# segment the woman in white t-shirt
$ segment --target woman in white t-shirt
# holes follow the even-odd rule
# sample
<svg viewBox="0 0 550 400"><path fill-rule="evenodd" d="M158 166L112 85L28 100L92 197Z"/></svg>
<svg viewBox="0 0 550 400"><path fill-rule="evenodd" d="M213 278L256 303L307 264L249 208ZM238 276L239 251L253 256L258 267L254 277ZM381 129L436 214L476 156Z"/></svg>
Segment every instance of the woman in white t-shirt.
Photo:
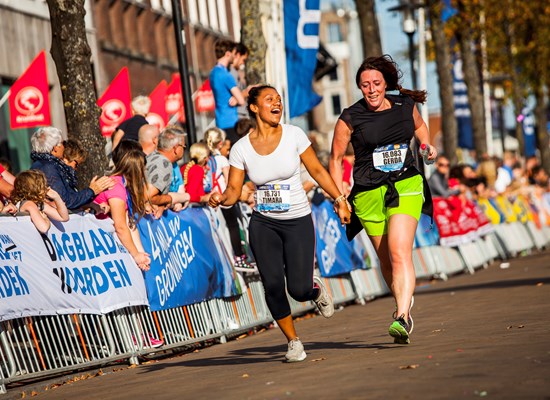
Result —
<svg viewBox="0 0 550 400"><path fill-rule="evenodd" d="M227 158L221 154L220 149L224 145L226 138L225 132L218 128L214 127L209 129L205 132L205 140L207 145L211 152L211 162L208 163L212 169L211 171L212 181L212 192L223 193L227 186L230 166ZM241 216L239 205L234 205L221 210L228 229L232 248L234 255L234 261L235 269L242 272L252 271L256 268L249 264L241 242L239 219Z"/></svg>
<svg viewBox="0 0 550 400"><path fill-rule="evenodd" d="M329 195L335 199L335 208L342 223L349 223L350 213L345 197L337 188L329 174L320 163L304 131L296 126L279 124L283 110L282 100L275 88L265 85L251 88L248 99L248 111L257 123L257 128L239 140L231 149L228 188L221 194L212 194L209 204L213 207L233 205L239 198L246 173L255 186L255 204L249 227L250 244L265 290L266 302L272 315L288 341L288 351L285 356L288 363L302 361L307 357L304 348L296 333L285 288L294 299L300 302L313 300L324 317L331 317L334 311L332 300L321 280L314 276L315 235L310 206L300 180L300 162L304 163L309 173Z"/></svg>

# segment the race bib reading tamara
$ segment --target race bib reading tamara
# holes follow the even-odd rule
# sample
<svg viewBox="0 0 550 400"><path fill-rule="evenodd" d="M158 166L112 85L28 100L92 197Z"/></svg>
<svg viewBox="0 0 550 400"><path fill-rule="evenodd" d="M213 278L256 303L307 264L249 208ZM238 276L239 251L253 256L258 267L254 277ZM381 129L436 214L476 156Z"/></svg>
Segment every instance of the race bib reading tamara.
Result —
<svg viewBox="0 0 550 400"><path fill-rule="evenodd" d="M288 211L290 208L290 185L286 184L271 184L267 185L258 186L256 192L256 209L261 212L276 211Z"/></svg>
<svg viewBox="0 0 550 400"><path fill-rule="evenodd" d="M385 172L389 172L401 170L405 161L408 145L404 143L402 144L395 144L377 147L374 151L373 156L373 164L375 168L381 171Z"/></svg>

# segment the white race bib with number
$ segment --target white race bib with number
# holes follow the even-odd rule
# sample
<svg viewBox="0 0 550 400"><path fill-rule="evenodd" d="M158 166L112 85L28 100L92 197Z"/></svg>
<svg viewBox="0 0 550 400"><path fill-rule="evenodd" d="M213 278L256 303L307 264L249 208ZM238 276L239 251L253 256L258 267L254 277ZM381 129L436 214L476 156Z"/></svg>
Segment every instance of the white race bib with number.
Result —
<svg viewBox="0 0 550 400"><path fill-rule="evenodd" d="M408 144L394 144L390 145L382 146L376 148L373 153L373 164L375 168L383 172L389 172L401 170L404 164L408 148Z"/></svg>
<svg viewBox="0 0 550 400"><path fill-rule="evenodd" d="M266 185L258 186L256 190L256 209L261 212L278 211L288 211L290 208L290 184L270 184Z"/></svg>

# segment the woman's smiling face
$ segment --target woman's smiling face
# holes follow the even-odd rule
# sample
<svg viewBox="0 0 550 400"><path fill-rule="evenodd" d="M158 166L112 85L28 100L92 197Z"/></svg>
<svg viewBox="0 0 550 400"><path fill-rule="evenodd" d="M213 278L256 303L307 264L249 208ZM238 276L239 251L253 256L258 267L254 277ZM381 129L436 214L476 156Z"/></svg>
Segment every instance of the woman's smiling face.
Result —
<svg viewBox="0 0 550 400"><path fill-rule="evenodd" d="M386 82L382 73L376 70L364 70L360 76L360 89L368 105L369 109L376 111L383 105L386 92Z"/></svg>
<svg viewBox="0 0 550 400"><path fill-rule="evenodd" d="M281 97L275 89L271 88L264 88L259 95L256 104L251 105L251 110L257 114L261 120L273 125L278 125L282 116L283 106Z"/></svg>

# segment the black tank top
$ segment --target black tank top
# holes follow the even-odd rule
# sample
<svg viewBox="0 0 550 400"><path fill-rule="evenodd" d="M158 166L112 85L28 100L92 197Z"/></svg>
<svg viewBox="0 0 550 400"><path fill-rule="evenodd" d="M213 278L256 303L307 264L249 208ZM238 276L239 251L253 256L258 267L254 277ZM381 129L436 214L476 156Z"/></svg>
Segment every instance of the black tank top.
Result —
<svg viewBox="0 0 550 400"><path fill-rule="evenodd" d="M414 166L414 159L410 148L408 148L402 170L391 172L384 172L374 168L373 157L374 150L380 146L396 144L409 144L414 135L415 129L413 115L414 102L409 96L393 95L385 95L392 105L390 109L377 112L370 110L367 106L366 100L362 99L343 111L340 118L352 127L351 142L354 150L355 158L353 176L355 184L367 187L377 187L391 179L397 181L416 174L402 173Z"/></svg>

